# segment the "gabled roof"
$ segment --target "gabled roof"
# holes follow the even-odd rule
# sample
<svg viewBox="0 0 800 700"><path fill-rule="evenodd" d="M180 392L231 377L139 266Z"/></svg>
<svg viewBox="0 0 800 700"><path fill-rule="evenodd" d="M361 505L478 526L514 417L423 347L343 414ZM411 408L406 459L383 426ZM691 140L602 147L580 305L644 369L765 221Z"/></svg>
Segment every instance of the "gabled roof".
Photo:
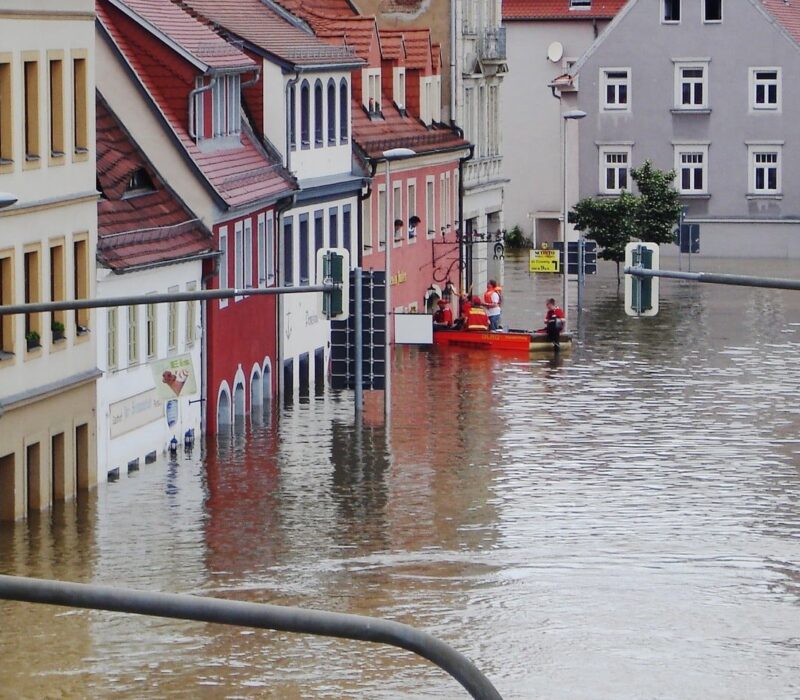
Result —
<svg viewBox="0 0 800 700"><path fill-rule="evenodd" d="M207 20L281 60L292 65L319 66L352 65L361 62L353 51L344 46L334 46L317 38L305 25L298 21L293 23L273 6L260 0L239 0L225 2L220 0L183 0L181 4Z"/></svg>
<svg viewBox="0 0 800 700"><path fill-rule="evenodd" d="M372 17L352 16L346 17L320 14L307 10L303 14L304 19L309 23L317 36L325 40L350 47L361 58L368 62L370 58L370 51L377 42L377 50L382 53L381 43L376 20Z"/></svg>
<svg viewBox="0 0 800 700"><path fill-rule="evenodd" d="M166 44L173 50L204 72L212 72L216 70L253 69L254 61L241 51L223 39L202 23L191 17L177 5L169 0L108 0L108 2Z"/></svg>
<svg viewBox="0 0 800 700"><path fill-rule="evenodd" d="M403 39L402 34L395 32L389 32L385 30L380 31L382 51L382 56L384 60L398 61L403 64L406 57L406 50Z"/></svg>
<svg viewBox="0 0 800 700"><path fill-rule="evenodd" d="M503 0L502 5L503 21L532 20L567 20L612 19L622 8L628 0L592 0L590 7L584 7L570 8L571 0Z"/></svg>
<svg viewBox="0 0 800 700"><path fill-rule="evenodd" d="M213 255L215 251L211 234L178 197L165 183L99 94L96 105L96 153L97 179L103 196L98 202L98 232L97 255L100 263L117 272L129 271L134 268L179 262L185 259ZM153 190L130 194L127 190L132 175L138 171L145 171Z"/></svg>
<svg viewBox="0 0 800 700"><path fill-rule="evenodd" d="M402 36L406 47L406 57L405 64L407 68L426 71L432 69L433 58L432 54L433 48L429 29L424 28L422 29L387 29L381 30L381 37Z"/></svg>
<svg viewBox="0 0 800 700"><path fill-rule="evenodd" d="M292 177L279 162L270 158L243 118L238 147L211 150L202 150L188 132L188 95L196 77L178 53L173 63L168 63L169 55L155 50L152 33L142 34L145 30L110 5L118 0L96 0L97 22L124 62L167 128L184 151L196 171L224 206L231 208L269 203L287 195L298 187ZM221 40L211 29L187 15L189 20ZM169 0L146 0L152 2L171 4Z"/></svg>
<svg viewBox="0 0 800 700"><path fill-rule="evenodd" d="M800 0L760 0L761 4L766 10L778 23L789 36L793 39L795 43L800 44Z"/></svg>

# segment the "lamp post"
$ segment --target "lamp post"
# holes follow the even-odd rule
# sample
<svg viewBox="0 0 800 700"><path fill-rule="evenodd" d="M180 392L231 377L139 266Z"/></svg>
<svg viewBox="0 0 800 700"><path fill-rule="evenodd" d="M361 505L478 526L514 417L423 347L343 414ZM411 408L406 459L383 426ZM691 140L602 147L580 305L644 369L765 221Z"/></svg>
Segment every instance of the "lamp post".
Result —
<svg viewBox="0 0 800 700"><path fill-rule="evenodd" d="M385 215L386 237L385 245L386 305L386 330L385 334L386 352L386 370L384 397L384 413L387 418L391 415L391 363L392 320L391 289L391 252L394 242L393 223L393 200L390 176L390 164L392 160L397 160L415 156L416 152L409 148L399 147L383 151L382 158L386 164L386 200Z"/></svg>
<svg viewBox="0 0 800 700"><path fill-rule="evenodd" d="M568 270L567 213L568 209L567 196L567 129L568 121L573 120L580 120L587 116L587 113L581 110L575 109L561 113L562 123L562 169L563 183L562 181L563 196L561 218L561 239L563 247L562 293L562 301L565 315L568 315Z"/></svg>

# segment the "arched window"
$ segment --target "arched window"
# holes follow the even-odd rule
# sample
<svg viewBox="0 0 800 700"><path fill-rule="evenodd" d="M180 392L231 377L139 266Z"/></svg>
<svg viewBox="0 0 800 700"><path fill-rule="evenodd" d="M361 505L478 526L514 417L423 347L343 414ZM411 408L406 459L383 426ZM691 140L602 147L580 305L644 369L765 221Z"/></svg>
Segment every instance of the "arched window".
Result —
<svg viewBox="0 0 800 700"><path fill-rule="evenodd" d="M321 80L317 79L315 83L314 96L314 125L315 147L323 147L323 88Z"/></svg>
<svg viewBox="0 0 800 700"><path fill-rule="evenodd" d="M308 81L304 80L301 85L300 106L300 114L301 147L305 149L310 147L310 87Z"/></svg>
<svg viewBox="0 0 800 700"><path fill-rule="evenodd" d="M296 90L293 84L290 89L289 100L289 122L290 148L295 151L297 147L297 126L296 121L297 117L296 94Z"/></svg>
<svg viewBox="0 0 800 700"><path fill-rule="evenodd" d="M340 113L340 121L339 126L340 132L340 143L345 145L348 141L349 127L349 92L346 78L342 78L340 85L339 107Z"/></svg>
<svg viewBox="0 0 800 700"><path fill-rule="evenodd" d="M336 145L336 86L334 80L330 79L328 83L327 92L327 117L328 121L327 128L327 133L328 145L332 146Z"/></svg>

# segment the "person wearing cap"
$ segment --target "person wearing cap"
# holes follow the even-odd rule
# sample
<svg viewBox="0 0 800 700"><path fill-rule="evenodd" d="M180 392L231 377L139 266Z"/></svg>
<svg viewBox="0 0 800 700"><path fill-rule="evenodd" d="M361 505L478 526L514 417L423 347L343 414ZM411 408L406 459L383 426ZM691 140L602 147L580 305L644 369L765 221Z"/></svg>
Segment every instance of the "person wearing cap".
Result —
<svg viewBox="0 0 800 700"><path fill-rule="evenodd" d="M437 311L434 313L433 318L434 327L443 328L451 328L453 324L453 313L448 301L444 299L440 299L437 303L438 307Z"/></svg>
<svg viewBox="0 0 800 700"><path fill-rule="evenodd" d="M489 329L490 325L489 317L479 298L475 295L471 301L471 306L468 314L466 318L466 326L467 330L478 331L485 331Z"/></svg>

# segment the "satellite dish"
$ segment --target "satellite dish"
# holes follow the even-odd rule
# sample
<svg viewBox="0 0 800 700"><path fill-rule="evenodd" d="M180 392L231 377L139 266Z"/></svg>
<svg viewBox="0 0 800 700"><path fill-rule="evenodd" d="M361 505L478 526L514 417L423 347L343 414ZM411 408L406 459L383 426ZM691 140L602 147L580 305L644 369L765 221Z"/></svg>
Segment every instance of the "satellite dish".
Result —
<svg viewBox="0 0 800 700"><path fill-rule="evenodd" d="M548 46L547 53L547 59L554 63L560 61L564 53L564 48L562 44L558 41L554 41Z"/></svg>

